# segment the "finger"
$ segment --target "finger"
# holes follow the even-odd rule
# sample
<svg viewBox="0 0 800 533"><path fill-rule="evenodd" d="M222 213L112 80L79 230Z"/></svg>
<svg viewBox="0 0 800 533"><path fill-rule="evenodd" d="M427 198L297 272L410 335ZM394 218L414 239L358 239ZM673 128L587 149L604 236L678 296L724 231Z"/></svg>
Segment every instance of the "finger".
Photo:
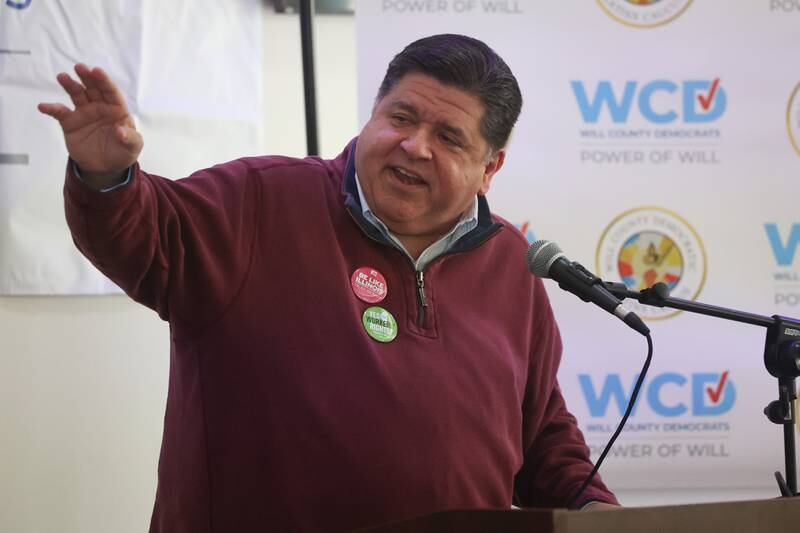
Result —
<svg viewBox="0 0 800 533"><path fill-rule="evenodd" d="M37 109L42 113L48 115L61 122L68 118L72 113L74 112L64 105L59 103L39 103Z"/></svg>
<svg viewBox="0 0 800 533"><path fill-rule="evenodd" d="M100 91L104 100L108 104L126 106L126 102L122 93L116 85L102 68L97 67L92 69L91 74L96 84L97 89Z"/></svg>
<svg viewBox="0 0 800 533"><path fill-rule="evenodd" d="M91 74L91 70L84 64L79 63L75 65L75 71L86 89L86 93L90 102L102 102L103 100L101 92L96 86L96 82Z"/></svg>
<svg viewBox="0 0 800 533"><path fill-rule="evenodd" d="M59 73L56 78L59 83L65 91L70 97L73 103L77 106L88 103L88 98L84 86L73 79L66 73Z"/></svg>

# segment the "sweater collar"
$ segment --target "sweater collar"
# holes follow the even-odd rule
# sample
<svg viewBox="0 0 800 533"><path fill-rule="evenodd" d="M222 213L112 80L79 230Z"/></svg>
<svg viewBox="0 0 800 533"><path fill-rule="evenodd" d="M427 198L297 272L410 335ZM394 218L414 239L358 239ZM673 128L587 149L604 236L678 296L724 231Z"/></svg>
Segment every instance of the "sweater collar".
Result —
<svg viewBox="0 0 800 533"><path fill-rule="evenodd" d="M357 137L349 145L346 150L347 158L342 185L342 190L345 206L362 231L374 240L393 246L391 242L383 235L381 231L365 218L359 196L355 168L355 155L357 147ZM457 240L444 254L448 254L466 251L478 246L487 240L502 228L502 224L494 221L491 214L487 199L482 195L477 195L477 201L478 223L476 227Z"/></svg>

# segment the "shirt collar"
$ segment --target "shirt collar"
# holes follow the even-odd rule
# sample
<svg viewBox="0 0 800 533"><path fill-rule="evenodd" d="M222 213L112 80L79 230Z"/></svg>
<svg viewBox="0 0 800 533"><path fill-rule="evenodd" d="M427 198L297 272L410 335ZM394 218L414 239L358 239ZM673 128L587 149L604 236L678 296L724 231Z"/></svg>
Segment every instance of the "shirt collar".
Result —
<svg viewBox="0 0 800 533"><path fill-rule="evenodd" d="M374 226L385 236L389 239L414 262L415 268L419 271L423 270L427 265L437 257L448 251L460 238L478 225L478 206L477 195L473 200L471 205L463 214L451 230L423 251L415 262L413 258L400 241L374 213L371 209L363 193L359 177L356 173L355 180L362 212L366 220Z"/></svg>

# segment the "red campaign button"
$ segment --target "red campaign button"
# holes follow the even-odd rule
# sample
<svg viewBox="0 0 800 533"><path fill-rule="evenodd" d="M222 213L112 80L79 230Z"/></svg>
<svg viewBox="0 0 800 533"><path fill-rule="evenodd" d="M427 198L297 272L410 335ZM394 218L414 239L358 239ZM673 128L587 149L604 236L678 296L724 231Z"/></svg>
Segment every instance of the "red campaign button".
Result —
<svg viewBox="0 0 800 533"><path fill-rule="evenodd" d="M370 303L376 303L381 301L386 297L388 289L384 276L379 272L369 267L360 267L351 275L351 286L356 296L363 301Z"/></svg>

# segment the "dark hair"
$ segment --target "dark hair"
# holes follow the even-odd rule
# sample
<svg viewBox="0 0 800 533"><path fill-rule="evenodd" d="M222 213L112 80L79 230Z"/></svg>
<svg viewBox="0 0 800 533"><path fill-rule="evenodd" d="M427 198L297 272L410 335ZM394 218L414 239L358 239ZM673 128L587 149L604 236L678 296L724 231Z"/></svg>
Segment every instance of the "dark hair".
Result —
<svg viewBox="0 0 800 533"><path fill-rule="evenodd" d="M379 89L377 99L383 99L403 77L411 72L429 75L445 85L451 85L477 97L485 107L485 112L481 120L480 129L481 133L494 152L505 146L521 111L522 99L517 81L510 69L500 56L480 40L458 34L441 34L420 39L408 45L392 59Z"/></svg>

